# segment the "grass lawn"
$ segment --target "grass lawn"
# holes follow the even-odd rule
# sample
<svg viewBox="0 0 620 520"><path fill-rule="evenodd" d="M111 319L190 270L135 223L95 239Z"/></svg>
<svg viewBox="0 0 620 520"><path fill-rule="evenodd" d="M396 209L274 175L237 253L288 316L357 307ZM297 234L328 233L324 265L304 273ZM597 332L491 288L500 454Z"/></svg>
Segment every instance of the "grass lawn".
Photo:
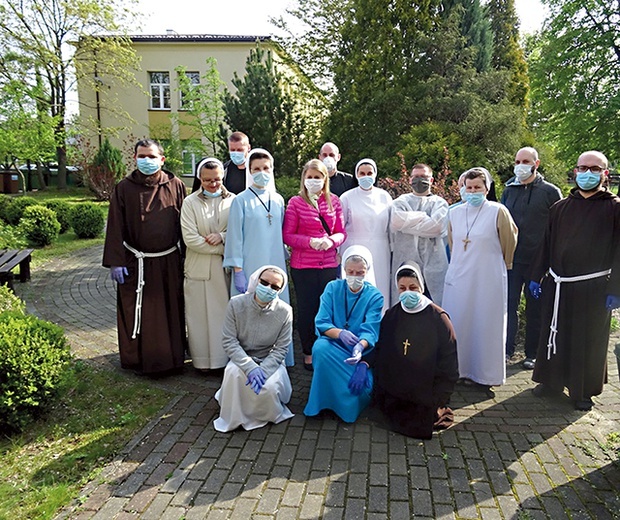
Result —
<svg viewBox="0 0 620 520"><path fill-rule="evenodd" d="M97 369L77 361L74 381L55 406L21 435L3 436L0 440L0 520L29 519L40 520L53 518L58 510L78 497L81 488L96 476L100 471L141 428L166 404L169 395L145 381L137 381L122 374Z"/></svg>

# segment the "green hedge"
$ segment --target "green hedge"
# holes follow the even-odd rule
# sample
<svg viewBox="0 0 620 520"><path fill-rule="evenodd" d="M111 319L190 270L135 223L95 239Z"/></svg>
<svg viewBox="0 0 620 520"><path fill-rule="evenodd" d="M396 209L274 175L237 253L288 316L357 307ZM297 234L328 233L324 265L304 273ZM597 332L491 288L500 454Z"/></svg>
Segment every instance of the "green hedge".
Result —
<svg viewBox="0 0 620 520"><path fill-rule="evenodd" d="M26 196L14 197L4 210L4 218L6 222L14 226L18 225L22 217L24 211L26 207L39 204L39 201L33 197Z"/></svg>
<svg viewBox="0 0 620 520"><path fill-rule="evenodd" d="M70 369L71 356L68 344L61 327L16 310L0 312L0 428L15 431L21 431L40 413L46 408L57 395Z"/></svg>
<svg viewBox="0 0 620 520"><path fill-rule="evenodd" d="M74 205L71 212L71 225L76 235L80 238L94 238L100 235L103 230L105 222L104 214L101 208L96 204L89 202L85 202Z"/></svg>
<svg viewBox="0 0 620 520"><path fill-rule="evenodd" d="M35 205L26 207L20 222L20 227L23 231L27 239L34 245L39 247L49 245L58 237L61 227L54 211L44 206L38 205Z"/></svg>
<svg viewBox="0 0 620 520"><path fill-rule="evenodd" d="M69 230L71 226L70 220L71 214L71 205L65 201L61 200L51 200L45 202L44 206L52 210L56 213L56 217L60 225L60 233L62 234Z"/></svg>

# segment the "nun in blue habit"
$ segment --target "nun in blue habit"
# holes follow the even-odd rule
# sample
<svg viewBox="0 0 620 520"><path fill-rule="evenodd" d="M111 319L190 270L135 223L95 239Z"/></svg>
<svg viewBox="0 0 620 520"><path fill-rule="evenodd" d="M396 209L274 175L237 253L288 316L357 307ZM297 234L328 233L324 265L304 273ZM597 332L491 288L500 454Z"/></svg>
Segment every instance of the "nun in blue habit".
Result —
<svg viewBox="0 0 620 520"><path fill-rule="evenodd" d="M305 416L314 416L324 409L332 410L345 422L354 422L370 401L372 386L372 372L364 358L374 347L377 342L384 298L379 290L364 279L372 265L372 255L365 246L351 246L344 253L342 261L346 278L330 281L321 296L319 310L315 320L317 339L313 347L313 375L308 402L304 410Z"/></svg>

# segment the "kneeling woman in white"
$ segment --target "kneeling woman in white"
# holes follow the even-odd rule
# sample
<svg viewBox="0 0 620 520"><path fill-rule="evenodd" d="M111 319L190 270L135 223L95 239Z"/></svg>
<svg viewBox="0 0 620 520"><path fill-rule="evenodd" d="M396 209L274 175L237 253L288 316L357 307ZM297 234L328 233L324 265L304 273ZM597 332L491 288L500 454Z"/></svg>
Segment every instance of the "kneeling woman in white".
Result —
<svg viewBox="0 0 620 520"><path fill-rule="evenodd" d="M246 294L235 296L229 301L223 327L223 347L230 359L225 369L222 385L214 396L221 406L220 417L213 422L216 431L229 432L240 426L247 430L259 428L270 422L279 423L294 416L286 406L293 391L288 374L283 364L292 336L292 311L290 306L277 297L287 284L287 274L277 266L268 265L260 268L251 275Z"/></svg>

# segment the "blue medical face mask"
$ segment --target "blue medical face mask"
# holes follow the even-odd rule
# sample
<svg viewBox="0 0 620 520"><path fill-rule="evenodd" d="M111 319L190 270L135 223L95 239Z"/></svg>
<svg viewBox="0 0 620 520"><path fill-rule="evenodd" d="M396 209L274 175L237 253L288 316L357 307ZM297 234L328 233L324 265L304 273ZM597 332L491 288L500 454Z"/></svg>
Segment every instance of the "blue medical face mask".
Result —
<svg viewBox="0 0 620 520"><path fill-rule="evenodd" d="M144 157L146 158L137 158L136 161L137 167L140 172L145 175L152 175L161 169L162 165L160 159L154 158Z"/></svg>
<svg viewBox="0 0 620 520"><path fill-rule="evenodd" d="M421 295L419 292L406 290L408 291L401 292L399 296L399 300L405 308L411 310L416 307L419 303L421 299Z"/></svg>
<svg viewBox="0 0 620 520"><path fill-rule="evenodd" d="M230 157L233 163L238 166L244 163L246 159L245 154L244 152L232 151L234 152L229 152Z"/></svg>
<svg viewBox="0 0 620 520"><path fill-rule="evenodd" d="M358 178L358 183L361 188L365 190L369 190L373 185L375 180L373 176L364 176Z"/></svg>
<svg viewBox="0 0 620 520"><path fill-rule="evenodd" d="M483 203L486 198L485 194L481 192L476 192L474 193L466 193L465 196L465 200L470 204L475 207L479 206Z"/></svg>
<svg viewBox="0 0 620 520"><path fill-rule="evenodd" d="M259 283L256 288L256 295L259 300L264 303L268 303L274 300L277 296L279 292L268 286L265 286Z"/></svg>
<svg viewBox="0 0 620 520"><path fill-rule="evenodd" d="M220 189L217 190L217 191L213 193L206 190L203 190L203 195L209 198L214 198L218 197L222 194L222 190Z"/></svg>
<svg viewBox="0 0 620 520"><path fill-rule="evenodd" d="M261 171L256 173L252 174L253 183L257 186L261 188L265 188L268 184L271 179L271 174L267 172Z"/></svg>
<svg viewBox="0 0 620 520"><path fill-rule="evenodd" d="M576 183L580 189L587 191L596 188L600 184L601 180L601 174L594 173L589 170L585 172L581 172L577 173L575 179Z"/></svg>

